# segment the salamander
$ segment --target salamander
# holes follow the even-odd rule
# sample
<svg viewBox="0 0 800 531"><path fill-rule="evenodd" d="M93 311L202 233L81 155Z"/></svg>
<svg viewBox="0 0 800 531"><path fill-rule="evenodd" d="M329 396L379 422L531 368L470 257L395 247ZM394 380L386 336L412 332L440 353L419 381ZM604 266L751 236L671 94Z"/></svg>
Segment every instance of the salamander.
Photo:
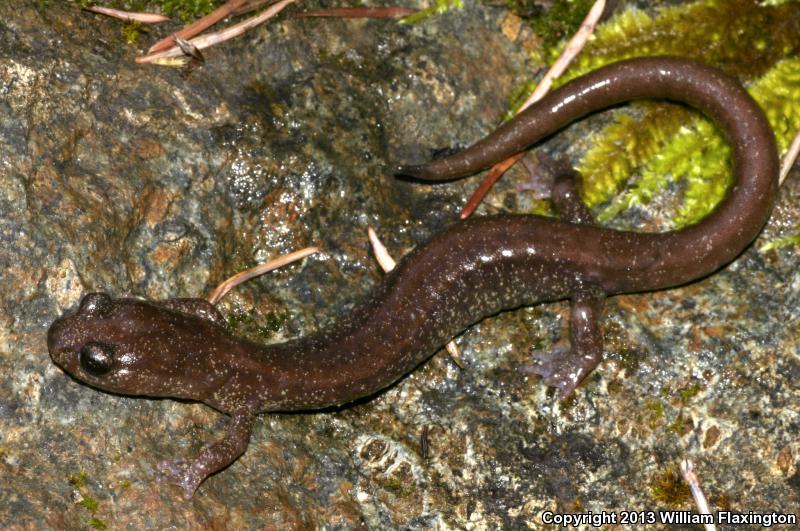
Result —
<svg viewBox="0 0 800 531"><path fill-rule="evenodd" d="M723 131L732 147L734 181L723 200L706 218L691 226L665 233L639 233L594 227L589 210L580 205L567 171L553 199L563 216L559 219L530 215L496 215L455 223L409 253L357 309L320 332L279 344L262 345L231 335L217 309L201 299L177 299L155 302L91 293L83 298L77 310L56 320L48 330L47 342L52 361L80 382L114 393L198 400L232 417L223 438L186 463L180 460L161 468L189 499L204 479L237 459L248 446L254 417L258 412L311 410L344 404L371 395L398 380L436 352L447 341L473 323L502 310L562 299L571 300L569 347L539 354L534 370L565 398L596 367L602 356L601 311L607 295L669 288L708 275L734 259L758 234L770 214L777 191L778 158L774 136L760 108L736 81L715 69L684 58L654 57L626 60L599 69L565 84L463 152L419 165L399 167L396 172L422 179L445 180L468 175L518 152L588 113L633 99L662 98L685 103L702 111Z"/></svg>

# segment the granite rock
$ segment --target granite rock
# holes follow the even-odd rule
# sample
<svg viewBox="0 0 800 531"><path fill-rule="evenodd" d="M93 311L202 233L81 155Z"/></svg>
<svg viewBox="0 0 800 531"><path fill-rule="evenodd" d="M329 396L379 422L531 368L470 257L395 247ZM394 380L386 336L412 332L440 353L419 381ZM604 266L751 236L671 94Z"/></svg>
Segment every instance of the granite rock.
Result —
<svg viewBox="0 0 800 531"><path fill-rule="evenodd" d="M260 416L246 455L204 483L190 502L159 478L156 466L163 459L193 455L219 436L227 419L201 404L106 395L72 380L50 362L44 337L49 324L91 290L150 297L203 296L227 276L274 256L314 243L322 253L240 287L219 305L238 332L261 341L278 341L319 328L356 303L382 276L367 244L366 227L372 225L397 257L454 220L477 178L434 187L392 178L393 162L426 160L435 150L465 145L494 128L506 109L508 95L529 73L521 35L501 8L474 5L410 28L385 20L292 19L284 16L232 42L206 51L206 64L190 72L135 65L136 48L123 43L119 23L56 1L43 11L34 0L0 4L0 381L0 523L3 527L36 529L109 528L515 529L541 526L541 512L692 510L691 498L676 473L681 459L693 459L713 508L743 511L796 511L800 503L800 361L798 248L760 253L757 246L800 226L798 172L789 175L773 217L755 245L723 271L680 289L612 298L606 306L606 361L566 403L518 368L530 362L530 349L551 347L565 331L568 307L559 303L505 312L468 329L458 340L466 366L462 371L443 352L379 396L334 411ZM498 187L480 212L523 211L529 202L514 187L528 178L517 168ZM582 139L591 129L591 120L564 133Z"/></svg>

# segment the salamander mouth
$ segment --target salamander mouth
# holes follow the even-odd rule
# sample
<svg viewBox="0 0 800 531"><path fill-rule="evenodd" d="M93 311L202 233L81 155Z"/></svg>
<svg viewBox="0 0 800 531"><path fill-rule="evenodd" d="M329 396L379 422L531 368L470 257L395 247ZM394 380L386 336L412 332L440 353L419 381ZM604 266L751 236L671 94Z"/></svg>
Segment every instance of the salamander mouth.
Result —
<svg viewBox="0 0 800 531"><path fill-rule="evenodd" d="M53 323L48 330L47 339L48 351L54 363L61 368L67 370L69 361L73 357L74 349L65 343L67 339L65 332L65 323L63 318L59 318Z"/></svg>
<svg viewBox="0 0 800 531"><path fill-rule="evenodd" d="M62 369L68 371L70 363L70 359L74 357L72 349L67 348L62 348L58 349L50 349L50 356L55 365L56 365Z"/></svg>

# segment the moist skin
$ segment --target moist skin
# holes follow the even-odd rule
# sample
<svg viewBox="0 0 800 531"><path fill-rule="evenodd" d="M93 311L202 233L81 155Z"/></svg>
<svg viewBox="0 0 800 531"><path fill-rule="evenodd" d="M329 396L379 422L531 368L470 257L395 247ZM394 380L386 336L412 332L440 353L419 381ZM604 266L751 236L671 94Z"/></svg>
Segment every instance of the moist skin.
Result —
<svg viewBox="0 0 800 531"><path fill-rule="evenodd" d="M660 98L683 102L700 110L714 121L731 144L735 179L724 200L703 221L680 230L652 235L596 227L575 193L574 172L564 171L552 195L562 219L525 215L492 216L455 223L406 256L358 309L319 333L277 345L260 345L231 335L214 307L199 299L176 299L158 302L114 298L98 292L85 296L78 310L55 321L48 331L48 348L55 363L81 382L115 393L200 400L232 417L225 436L191 461L177 460L160 466L188 499L207 476L225 467L245 451L257 412L317 409L342 404L376 393L408 373L467 326L501 310L561 299L572 300L569 347L535 355L540 362L532 369L565 397L592 371L602 357L601 315L605 297L612 294L663 289L706 276L734 259L758 234L771 212L777 189L778 161L774 136L761 110L736 81L719 71L688 59L656 57L621 61L569 82L463 152L425 164L398 168L398 173L422 179L445 180L466 176L518 152L590 112L633 99Z"/></svg>

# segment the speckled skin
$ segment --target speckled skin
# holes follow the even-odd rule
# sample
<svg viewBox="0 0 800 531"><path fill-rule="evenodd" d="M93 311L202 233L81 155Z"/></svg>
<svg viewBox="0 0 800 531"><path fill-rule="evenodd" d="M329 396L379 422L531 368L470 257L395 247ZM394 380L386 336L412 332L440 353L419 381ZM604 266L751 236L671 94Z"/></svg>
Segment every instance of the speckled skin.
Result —
<svg viewBox="0 0 800 531"><path fill-rule="evenodd" d="M200 400L233 417L225 437L187 464L180 460L162 467L188 498L208 475L228 465L247 448L254 414L261 411L307 410L346 403L372 394L401 378L468 325L503 309L567 298L572 300L570 349L537 355L541 363L533 369L566 397L597 364L603 354L599 322L605 297L611 294L659 289L684 283L711 273L737 256L757 235L771 211L777 188L778 160L774 137L760 109L736 82L716 70L688 60L663 57L622 61L570 82L462 153L421 166L403 167L401 173L429 179L448 179L472 173L512 154L591 111L634 98L666 98L686 102L710 116L726 134L733 147L735 182L725 199L712 214L694 226L662 234L629 233L591 226L589 211L577 204L573 181L561 178L553 194L565 220L508 214L474 219L451 226L405 257L361 307L325 331L281 344L263 346L230 335L214 307L202 300L183 299L160 302L113 298L99 293L86 295L77 311L53 322L48 333L48 348L54 362L77 379L103 390L132 395L163 396Z"/></svg>

